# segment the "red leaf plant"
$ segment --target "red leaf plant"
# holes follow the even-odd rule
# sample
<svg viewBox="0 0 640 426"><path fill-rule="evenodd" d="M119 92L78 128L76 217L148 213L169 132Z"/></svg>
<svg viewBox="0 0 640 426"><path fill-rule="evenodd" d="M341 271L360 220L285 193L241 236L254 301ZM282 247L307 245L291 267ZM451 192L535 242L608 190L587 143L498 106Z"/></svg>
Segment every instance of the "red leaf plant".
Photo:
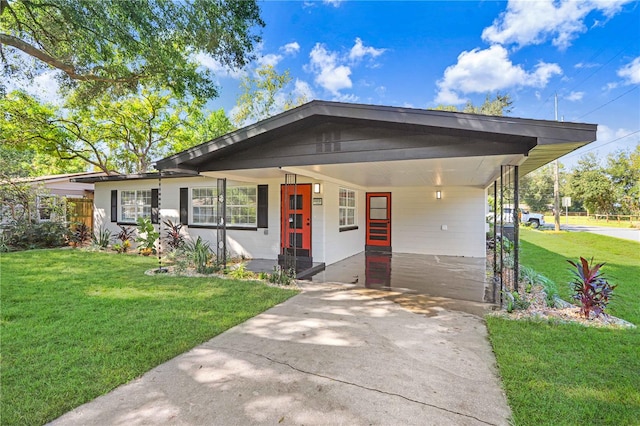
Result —
<svg viewBox="0 0 640 426"><path fill-rule="evenodd" d="M574 292L573 298L580 301L581 305L580 313L585 319L590 319L593 312L594 318L602 314L612 296L615 285L611 285L607 280L601 270L604 263L593 264L593 257L589 263L584 257L580 257L580 262L567 261L574 267L570 269L573 275L573 281L570 283Z"/></svg>

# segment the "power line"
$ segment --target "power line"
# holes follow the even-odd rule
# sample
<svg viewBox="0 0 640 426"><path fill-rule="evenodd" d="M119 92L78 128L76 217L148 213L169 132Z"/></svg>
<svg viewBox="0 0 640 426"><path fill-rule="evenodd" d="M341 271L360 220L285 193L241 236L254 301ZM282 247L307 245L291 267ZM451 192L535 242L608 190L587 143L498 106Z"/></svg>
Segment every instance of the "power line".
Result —
<svg viewBox="0 0 640 426"><path fill-rule="evenodd" d="M615 54L609 59L584 78L573 85L568 91L570 92L574 90L611 63L614 59L621 55L632 43L632 41L622 48ZM587 63L594 59L602 53L606 47L606 46L594 53L586 62ZM544 105L555 95L551 94L545 99L535 113L536 115L544 106ZM574 75L574 78L578 77L583 72L584 68ZM557 94L558 89L561 85L559 84L555 86L554 92Z"/></svg>
<svg viewBox="0 0 640 426"><path fill-rule="evenodd" d="M609 141L601 145L592 147L588 149L581 152L580 151L580 155L584 155L584 154L593 150L601 148L615 142L633 135L636 134L640 133L640 129L637 130L632 132L625 135ZM577 151L563 157L563 160L574 157L574 156L578 155Z"/></svg>
<svg viewBox="0 0 640 426"><path fill-rule="evenodd" d="M580 119L604 107L621 98L629 93L630 93L638 88L637 84L629 90L615 98L607 102L592 110L585 114L584 114L576 119Z"/></svg>

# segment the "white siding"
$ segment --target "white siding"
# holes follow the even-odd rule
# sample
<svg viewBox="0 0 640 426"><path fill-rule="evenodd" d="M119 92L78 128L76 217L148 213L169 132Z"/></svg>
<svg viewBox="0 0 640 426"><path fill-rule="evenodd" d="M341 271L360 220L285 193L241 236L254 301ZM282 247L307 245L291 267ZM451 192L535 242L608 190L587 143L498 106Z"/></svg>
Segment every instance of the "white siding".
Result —
<svg viewBox="0 0 640 426"><path fill-rule="evenodd" d="M357 190L357 229L340 232L338 219L339 191L340 185L329 182L322 182L322 194L311 194L315 198L322 198L322 205L312 205L312 255L315 262L323 262L328 265L363 251L365 246L366 216L365 192L392 192L392 248L394 252L474 257L485 257L485 190L477 188L465 187L439 188L442 192L442 200L436 200L434 187L371 188L366 190L344 187ZM280 251L280 187L285 179L269 179L259 183L269 185L269 216L268 227L255 230L227 230L227 247L232 254L255 258L275 259ZM145 189L157 188L157 180L132 180L117 182L103 182L95 184L95 224L97 230L102 224L115 233L120 229L110 219L110 190ZM161 196L161 220L179 221L179 188L186 187L216 186L215 178L163 178ZM194 239L200 236L210 241L215 247L216 229L183 227L187 239ZM313 180L298 176L298 183L313 183ZM244 183L228 181L227 186Z"/></svg>
<svg viewBox="0 0 640 426"><path fill-rule="evenodd" d="M378 188L379 192L392 192L392 247L394 252L474 257L485 257L485 233L484 216L485 193L483 189L467 187L449 187L445 188L425 187L408 187L404 188ZM442 190L442 199L437 200L435 196L436 189Z"/></svg>
<svg viewBox="0 0 640 426"><path fill-rule="evenodd" d="M338 211L339 207L339 185L332 183L323 183L323 206L325 214L324 227L324 262L328 265L363 251L365 246L365 231L366 227L365 218L365 192L361 190L356 190L356 218L358 229L340 232ZM344 188L353 189L347 185L343 185Z"/></svg>

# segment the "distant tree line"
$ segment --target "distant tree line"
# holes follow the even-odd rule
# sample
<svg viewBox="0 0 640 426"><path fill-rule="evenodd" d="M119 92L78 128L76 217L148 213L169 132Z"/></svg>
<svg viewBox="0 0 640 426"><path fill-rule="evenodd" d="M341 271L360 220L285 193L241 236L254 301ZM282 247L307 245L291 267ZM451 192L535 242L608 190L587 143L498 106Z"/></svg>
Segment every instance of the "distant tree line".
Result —
<svg viewBox="0 0 640 426"><path fill-rule="evenodd" d="M575 168L568 172L561 167L560 176L560 197L571 197L572 204L568 211L585 211L591 214L611 214L634 215L640 214L640 143L634 149L618 151L610 154L604 159L600 159L593 153L587 154L580 158ZM537 211L547 211L552 208L554 196L553 189L554 174L552 165L547 165L521 178L520 183L520 200L531 209Z"/></svg>

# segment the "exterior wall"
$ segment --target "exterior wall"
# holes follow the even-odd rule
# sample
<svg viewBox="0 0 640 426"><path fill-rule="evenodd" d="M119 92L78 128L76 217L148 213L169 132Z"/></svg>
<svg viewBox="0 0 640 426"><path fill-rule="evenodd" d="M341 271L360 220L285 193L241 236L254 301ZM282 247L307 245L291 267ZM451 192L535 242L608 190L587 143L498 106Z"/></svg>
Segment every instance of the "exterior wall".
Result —
<svg viewBox="0 0 640 426"><path fill-rule="evenodd" d="M260 184L269 184L269 209L268 228L250 229L227 229L227 249L234 255L241 255L252 258L265 258L274 259L279 252L280 238L280 181L266 180ZM119 230L117 223L111 221L111 211L110 198L111 190L141 190L158 188L158 180L139 180L108 182L98 182L95 186L95 205L94 216L96 230L102 225L116 234ZM179 223L180 217L180 188L209 187L216 187L216 179L193 177L195 178L166 178L162 180L160 211L160 217L161 221L170 220L175 223ZM199 236L215 245L217 238L217 229L189 226L184 225L183 232L187 241L194 240ZM228 181L226 186L245 185L248 183Z"/></svg>
<svg viewBox="0 0 640 426"><path fill-rule="evenodd" d="M339 224L339 190L341 186L333 183L323 183L322 193L323 199L324 219L324 239L322 248L324 261L327 265L331 264L348 257L364 251L365 243L365 191L360 190L356 190L356 225L359 228L341 232ZM345 185L343 186L348 189L355 189Z"/></svg>
<svg viewBox="0 0 640 426"><path fill-rule="evenodd" d="M321 182L322 192L311 196L322 200L322 205L312 205L312 255L315 262L323 262L328 265L363 251L365 244L366 220L366 192L392 192L392 248L394 252L475 257L485 257L485 193L483 189L465 187L439 188L443 195L441 200L435 200L435 187L371 188L366 190L344 187L356 190L356 228L341 232L339 225L339 185L331 182ZM240 230L227 229L227 247L232 254L255 258L275 259L280 252L280 189L285 179L266 179L257 183L268 185L268 199L269 207L268 228ZM158 180L129 180L131 181L101 182L95 184L95 229L104 226L116 234L119 230L117 224L111 221L110 190L157 189ZM161 220L179 221L179 190L183 187L204 187L217 185L214 178L163 178L161 196ZM183 231L187 240L195 239L200 236L215 245L217 229L184 226ZM312 183L317 182L300 176L297 183ZM247 183L227 181L227 187Z"/></svg>
<svg viewBox="0 0 640 426"><path fill-rule="evenodd" d="M485 257L485 193L483 189L468 187L448 187L444 188L426 187L406 187L404 188L377 188L376 191L392 193L392 248L394 252L472 257ZM437 200L435 196L436 189L442 191L442 199Z"/></svg>

